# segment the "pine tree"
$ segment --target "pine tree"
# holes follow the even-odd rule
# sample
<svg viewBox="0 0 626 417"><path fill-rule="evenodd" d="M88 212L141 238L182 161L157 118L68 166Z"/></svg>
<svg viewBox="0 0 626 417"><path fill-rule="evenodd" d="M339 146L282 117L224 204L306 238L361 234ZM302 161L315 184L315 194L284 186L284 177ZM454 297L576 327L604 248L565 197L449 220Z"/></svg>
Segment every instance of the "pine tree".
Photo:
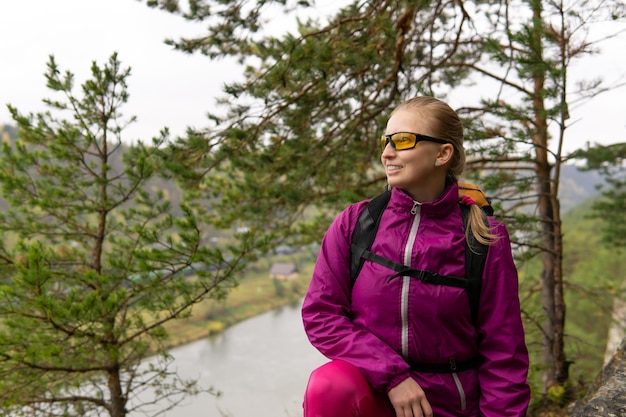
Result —
<svg viewBox="0 0 626 417"><path fill-rule="evenodd" d="M183 380L168 368L168 336L164 324L189 316L193 304L210 297L223 297L236 283L235 276L255 252L253 231L232 239L228 248L218 249L207 246L215 221L202 194L185 192L179 204L174 204L157 185L159 177L171 175L168 167L174 168L164 151L168 136L166 129L149 144L123 142L123 129L135 119L124 119L121 109L128 99L127 81L130 74L114 53L105 65L92 64L91 77L81 85L80 95L73 91L74 76L69 71L62 74L52 56L48 64L47 86L59 99L45 99L49 112L25 115L9 107L18 128L18 139L3 143L0 158L0 185L10 208L0 214L0 409L2 415L47 416L104 416L121 417L138 410L168 410L187 396L212 390L197 386L194 380ZM149 365L141 363L148 355L155 355Z"/></svg>

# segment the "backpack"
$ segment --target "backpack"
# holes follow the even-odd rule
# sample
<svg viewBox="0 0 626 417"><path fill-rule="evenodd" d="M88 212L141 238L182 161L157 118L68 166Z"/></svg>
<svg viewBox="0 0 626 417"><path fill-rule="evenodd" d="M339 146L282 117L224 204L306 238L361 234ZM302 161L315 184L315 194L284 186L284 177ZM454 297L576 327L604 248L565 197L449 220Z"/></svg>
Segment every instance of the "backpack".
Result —
<svg viewBox="0 0 626 417"><path fill-rule="evenodd" d="M350 262L351 282L353 286L366 259L391 269L397 272L389 280L402 276L409 276L416 278L425 283L458 287L466 289L469 297L472 322L475 322L477 318L482 276L488 250L488 246L477 241L471 232L465 243L465 262L466 278L440 275L434 272L414 269L383 257L370 251L371 247L376 235L380 220L391 196L390 189L372 199L361 212L352 236ZM489 200L477 186L467 183L459 183L459 197L469 196L481 207L487 216L493 216L493 209ZM466 229L469 215L469 206L460 203L464 230Z"/></svg>

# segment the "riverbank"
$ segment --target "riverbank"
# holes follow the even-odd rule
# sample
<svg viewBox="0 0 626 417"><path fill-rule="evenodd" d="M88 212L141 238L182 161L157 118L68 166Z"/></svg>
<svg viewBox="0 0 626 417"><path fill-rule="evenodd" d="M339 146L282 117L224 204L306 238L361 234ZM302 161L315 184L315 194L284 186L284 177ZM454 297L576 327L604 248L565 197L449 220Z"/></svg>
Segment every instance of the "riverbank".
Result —
<svg viewBox="0 0 626 417"><path fill-rule="evenodd" d="M219 334L209 337L169 350L171 361L168 369L175 371L181 379L197 381L199 387L211 387L220 393L220 397L202 394L184 401L181 405L163 415L163 417L291 417L302 416L302 400L311 371L328 361L308 342L300 317L301 300L296 305L280 307L232 325Z"/></svg>
<svg viewBox="0 0 626 417"><path fill-rule="evenodd" d="M263 267L250 268L239 281L239 285L231 290L223 300L208 299L194 306L191 315L186 318L170 322L165 326L170 336L168 347L174 347L193 342L218 333L235 324L279 307L298 303L304 295L308 286L313 267L313 262L299 262L300 265L297 278L287 281L281 281L269 278L269 268Z"/></svg>

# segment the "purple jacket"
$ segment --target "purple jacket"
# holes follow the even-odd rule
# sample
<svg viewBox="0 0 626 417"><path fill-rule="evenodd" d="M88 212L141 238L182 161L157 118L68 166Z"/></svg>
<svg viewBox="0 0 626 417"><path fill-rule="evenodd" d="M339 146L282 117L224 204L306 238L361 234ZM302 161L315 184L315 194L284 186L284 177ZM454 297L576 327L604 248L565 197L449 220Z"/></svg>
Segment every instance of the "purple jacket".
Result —
<svg viewBox="0 0 626 417"><path fill-rule="evenodd" d="M341 359L357 367L376 390L388 391L411 375L424 390L436 417L469 416L525 416L531 392L527 383L528 355L525 344L519 304L517 273L512 256L509 235L504 225L492 219L493 232L501 238L489 248L483 277L477 321L472 324L468 295L464 289L424 283L408 276L387 281L395 272L373 262L366 261L356 282L351 289L349 266L351 236L360 213L367 201L363 201L350 206L337 217L325 234L302 310L304 326L310 342L329 359ZM381 220L371 251L399 263L409 264L414 268L451 276L465 277L465 244L457 184L453 184L436 202L419 204L401 190L395 188ZM414 371L407 363L444 364L451 361L462 362L478 357L483 361L479 367L456 373L433 374Z"/></svg>

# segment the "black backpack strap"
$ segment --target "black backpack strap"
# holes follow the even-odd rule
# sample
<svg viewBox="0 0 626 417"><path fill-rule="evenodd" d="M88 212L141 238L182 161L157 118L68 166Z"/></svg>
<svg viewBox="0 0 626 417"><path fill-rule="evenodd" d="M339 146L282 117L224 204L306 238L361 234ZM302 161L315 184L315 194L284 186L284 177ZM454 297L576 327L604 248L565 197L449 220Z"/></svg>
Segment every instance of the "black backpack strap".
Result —
<svg viewBox="0 0 626 417"><path fill-rule="evenodd" d="M472 320L475 324L478 314L482 277L488 250L488 246L477 241L472 232L470 232L466 240L465 249L466 276L468 283L468 293ZM464 228L466 231L469 218L469 206L462 204L460 205ZM489 225L487 217L485 217L486 224Z"/></svg>
<svg viewBox="0 0 626 417"><path fill-rule="evenodd" d="M369 251L376 236L377 231L382 214L389 201L392 192L389 190L372 199L361 212L352 236L351 250L350 269L351 282L353 285L359 274L366 259L364 254Z"/></svg>
<svg viewBox="0 0 626 417"><path fill-rule="evenodd" d="M442 275L433 272L411 268L411 267L396 262L372 252L369 250L365 250L362 255L365 260L369 260L383 266L384 266L397 272L395 274L388 278L388 282L399 277L408 276L419 280L425 283L450 286L468 289L468 279Z"/></svg>

